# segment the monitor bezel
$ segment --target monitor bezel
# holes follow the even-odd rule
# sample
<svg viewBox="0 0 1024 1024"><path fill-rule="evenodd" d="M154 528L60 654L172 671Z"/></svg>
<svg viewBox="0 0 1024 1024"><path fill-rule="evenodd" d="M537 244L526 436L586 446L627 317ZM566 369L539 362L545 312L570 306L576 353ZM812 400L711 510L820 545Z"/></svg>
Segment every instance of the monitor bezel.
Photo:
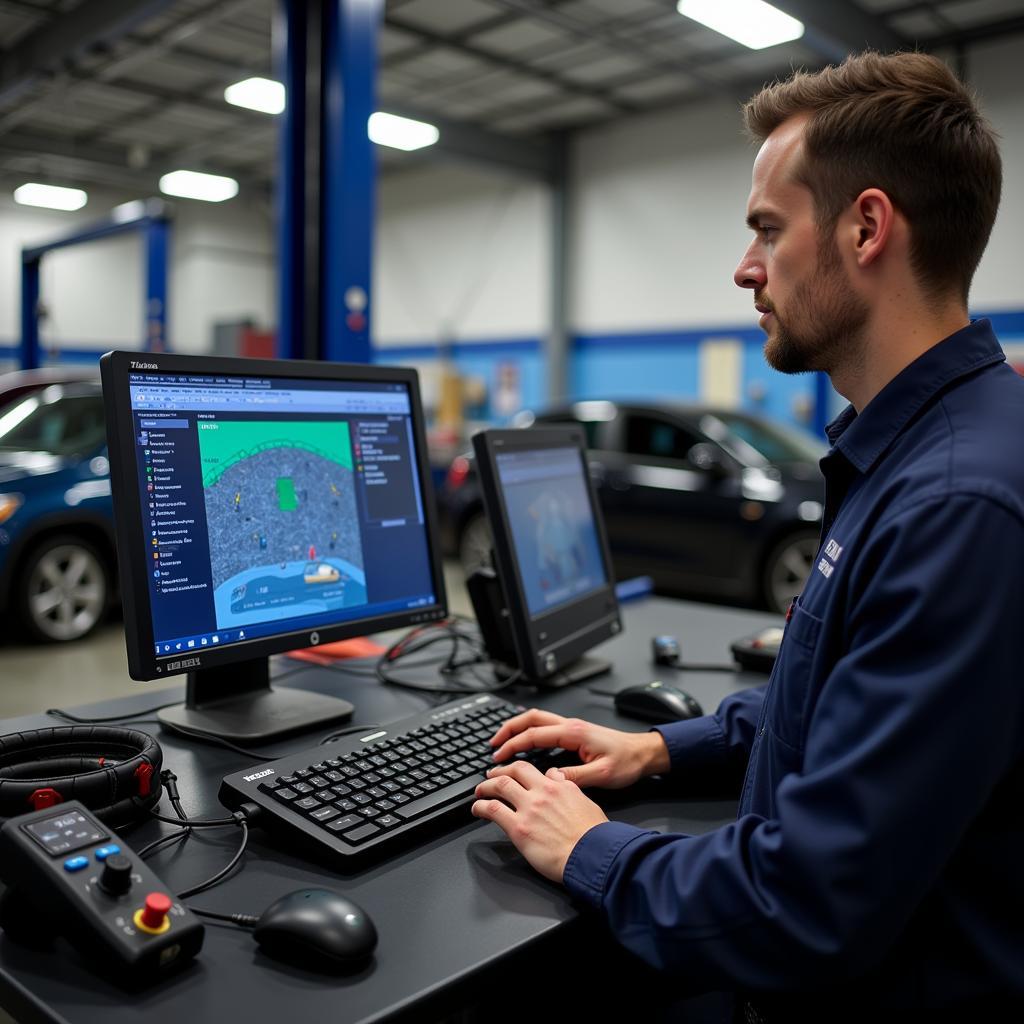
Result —
<svg viewBox="0 0 1024 1024"><path fill-rule="evenodd" d="M485 508L491 528L496 571L504 591L509 622L520 668L528 678L543 679L556 674L599 643L618 634L622 628L612 563L604 521L588 466L585 433L575 425L524 429L493 429L478 433L472 438ZM534 615L530 615L526 592L515 551L511 524L498 473L497 456L506 453L565 448L575 449L578 454L605 575L605 584L592 592ZM549 653L555 656L555 668L547 661Z"/></svg>
<svg viewBox="0 0 1024 1024"><path fill-rule="evenodd" d="M129 674L135 680L146 681L248 661L314 645L313 634L319 644L445 619L448 613L438 528L435 491L430 474L424 416L416 369L406 367L131 352L109 352L99 359L107 426L109 460ZM183 654L155 656L149 583L145 561L140 554L146 549L140 490L135 481L136 448L129 388L129 375L137 373L220 375L400 384L408 387L417 470L424 511L424 524L436 604L317 627L292 630Z"/></svg>

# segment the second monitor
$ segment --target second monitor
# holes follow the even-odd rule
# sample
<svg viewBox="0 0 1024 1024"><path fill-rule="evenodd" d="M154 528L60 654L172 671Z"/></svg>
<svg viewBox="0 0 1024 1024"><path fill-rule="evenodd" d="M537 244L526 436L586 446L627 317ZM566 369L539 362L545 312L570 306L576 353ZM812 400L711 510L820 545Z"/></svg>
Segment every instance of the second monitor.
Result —
<svg viewBox="0 0 1024 1024"><path fill-rule="evenodd" d="M622 628L603 523L588 472L583 432L573 427L556 429L490 430L473 436L473 444L487 513L494 543L495 571L479 570L469 581L470 594L490 655L528 682L557 687L610 670L609 662L582 656L597 644L618 634Z"/></svg>

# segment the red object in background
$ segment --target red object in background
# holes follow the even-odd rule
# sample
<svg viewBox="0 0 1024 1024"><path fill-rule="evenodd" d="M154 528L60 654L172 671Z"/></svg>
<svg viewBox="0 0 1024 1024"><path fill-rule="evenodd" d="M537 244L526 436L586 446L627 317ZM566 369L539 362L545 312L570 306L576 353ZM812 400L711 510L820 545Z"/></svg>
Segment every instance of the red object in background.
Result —
<svg viewBox="0 0 1024 1024"><path fill-rule="evenodd" d="M310 545L309 552L308 556L309 560L313 560L316 558L315 547L316 546Z"/></svg>
<svg viewBox="0 0 1024 1024"><path fill-rule="evenodd" d="M276 358L276 340L274 332L258 330L250 327L243 327L239 335L239 356L253 358Z"/></svg>
<svg viewBox="0 0 1024 1024"><path fill-rule="evenodd" d="M366 327L366 318L362 313L356 312L352 312L346 315L346 324L351 331L356 332L363 331Z"/></svg>
<svg viewBox="0 0 1024 1024"><path fill-rule="evenodd" d="M469 460L463 456L458 456L453 461L448 471L446 481L449 488L454 490L460 487L464 482L469 474L470 466Z"/></svg>

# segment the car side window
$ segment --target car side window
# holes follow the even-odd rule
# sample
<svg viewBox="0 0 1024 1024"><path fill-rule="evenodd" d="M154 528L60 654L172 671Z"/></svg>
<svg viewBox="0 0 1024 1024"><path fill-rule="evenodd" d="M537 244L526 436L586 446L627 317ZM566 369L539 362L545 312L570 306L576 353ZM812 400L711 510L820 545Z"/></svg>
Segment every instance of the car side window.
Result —
<svg viewBox="0 0 1024 1024"><path fill-rule="evenodd" d="M636 414L628 416L625 434L625 449L627 453L638 456L683 461L687 460L687 454L694 445L705 440L695 433L686 430L677 424L659 417Z"/></svg>
<svg viewBox="0 0 1024 1024"><path fill-rule="evenodd" d="M3 447L52 452L64 455L87 451L101 443L105 435L105 422L102 401L96 396L70 396L52 403L40 406L20 424L2 438Z"/></svg>

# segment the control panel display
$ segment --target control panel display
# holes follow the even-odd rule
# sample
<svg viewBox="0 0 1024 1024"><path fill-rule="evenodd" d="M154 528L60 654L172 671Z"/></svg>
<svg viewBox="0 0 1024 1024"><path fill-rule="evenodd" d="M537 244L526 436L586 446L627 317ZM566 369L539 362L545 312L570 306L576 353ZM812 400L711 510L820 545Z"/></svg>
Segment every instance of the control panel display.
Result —
<svg viewBox="0 0 1024 1024"><path fill-rule="evenodd" d="M86 817L78 811L68 811L25 826L25 830L52 856L58 856L106 840L109 836L106 832L98 828L96 822Z"/></svg>

